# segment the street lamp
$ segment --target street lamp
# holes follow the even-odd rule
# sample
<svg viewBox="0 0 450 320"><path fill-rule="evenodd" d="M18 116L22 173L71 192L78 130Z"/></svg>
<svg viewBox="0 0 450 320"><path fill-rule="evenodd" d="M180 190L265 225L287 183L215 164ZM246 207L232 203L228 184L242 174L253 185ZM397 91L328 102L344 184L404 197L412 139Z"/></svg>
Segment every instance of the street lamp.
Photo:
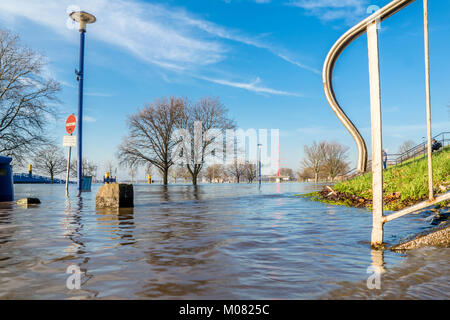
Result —
<svg viewBox="0 0 450 320"><path fill-rule="evenodd" d="M261 152L262 144L258 144L257 147L258 145L258 167L259 183L259 189L261 189Z"/></svg>
<svg viewBox="0 0 450 320"><path fill-rule="evenodd" d="M79 83L78 98L78 133L77 137L78 155L78 162L77 175L78 179L77 183L77 187L79 194L82 190L82 179L83 175L82 164L82 139L83 105L83 87L84 65L84 45L85 41L86 25L96 22L95 16L86 12L82 11L75 11L77 12L72 12L69 16L71 19L79 23L80 41L79 68L80 69L75 71Z"/></svg>

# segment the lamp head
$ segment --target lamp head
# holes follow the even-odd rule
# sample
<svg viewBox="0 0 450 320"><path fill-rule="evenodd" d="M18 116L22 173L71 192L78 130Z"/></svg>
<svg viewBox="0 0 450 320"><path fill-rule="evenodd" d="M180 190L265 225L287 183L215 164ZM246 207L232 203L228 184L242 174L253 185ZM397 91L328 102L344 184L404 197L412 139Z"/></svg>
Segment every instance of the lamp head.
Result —
<svg viewBox="0 0 450 320"><path fill-rule="evenodd" d="M86 24L91 24L95 22L96 22L96 17L93 15L89 13L82 11L77 11L73 12L69 15L71 19L77 22L79 22L80 26L80 32L85 32L86 30Z"/></svg>

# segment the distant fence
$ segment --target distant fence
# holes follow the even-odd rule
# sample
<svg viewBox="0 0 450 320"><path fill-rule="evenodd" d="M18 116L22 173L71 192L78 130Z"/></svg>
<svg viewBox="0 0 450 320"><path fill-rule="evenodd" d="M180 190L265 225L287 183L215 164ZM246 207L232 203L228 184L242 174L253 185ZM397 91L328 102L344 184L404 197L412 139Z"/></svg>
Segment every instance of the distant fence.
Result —
<svg viewBox="0 0 450 320"><path fill-rule="evenodd" d="M388 154L387 166L399 165L406 161L413 159L418 159L427 156L427 142L422 143L417 145L401 154ZM436 141L441 143L443 149L450 146L450 132L443 132L433 137ZM360 175L364 173L358 172L355 167L344 175L344 181ZM369 160L367 167L370 168L371 166L371 160Z"/></svg>
<svg viewBox="0 0 450 320"><path fill-rule="evenodd" d="M418 158L425 157L427 153L427 142L422 143L417 145L401 154L389 154L388 157L388 163L387 161L388 166L400 164L408 160ZM443 149L450 145L450 132L443 132L433 137L436 141L441 143Z"/></svg>

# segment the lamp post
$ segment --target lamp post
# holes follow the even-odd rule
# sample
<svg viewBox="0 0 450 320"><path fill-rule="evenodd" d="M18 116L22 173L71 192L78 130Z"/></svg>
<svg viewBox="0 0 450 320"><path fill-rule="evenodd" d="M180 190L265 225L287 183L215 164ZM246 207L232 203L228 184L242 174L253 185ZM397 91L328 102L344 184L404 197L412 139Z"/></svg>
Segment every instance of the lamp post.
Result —
<svg viewBox="0 0 450 320"><path fill-rule="evenodd" d="M258 144L258 168L259 184L259 189L261 189L261 152L262 144Z"/></svg>
<svg viewBox="0 0 450 320"><path fill-rule="evenodd" d="M78 98L78 127L77 142L78 150L77 187L79 194L82 190L82 179L83 175L82 164L82 134L83 112L83 88L84 66L84 47L85 41L86 25L89 24L94 23L96 20L95 16L86 12L82 11L73 12L69 15L71 19L79 23L80 41L79 64L79 70L75 71L79 83Z"/></svg>

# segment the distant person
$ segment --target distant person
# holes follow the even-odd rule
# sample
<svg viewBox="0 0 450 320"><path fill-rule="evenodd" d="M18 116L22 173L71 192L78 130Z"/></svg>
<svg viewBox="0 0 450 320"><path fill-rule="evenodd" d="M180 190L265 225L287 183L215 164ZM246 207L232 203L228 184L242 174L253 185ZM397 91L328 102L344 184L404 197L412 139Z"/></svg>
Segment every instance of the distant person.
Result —
<svg viewBox="0 0 450 320"><path fill-rule="evenodd" d="M382 150L382 156L383 166L385 170L387 167L387 154L385 150Z"/></svg>
<svg viewBox="0 0 450 320"><path fill-rule="evenodd" d="M435 140L437 139L433 139L432 142L432 152L437 151L442 148L442 144L439 142Z"/></svg>

